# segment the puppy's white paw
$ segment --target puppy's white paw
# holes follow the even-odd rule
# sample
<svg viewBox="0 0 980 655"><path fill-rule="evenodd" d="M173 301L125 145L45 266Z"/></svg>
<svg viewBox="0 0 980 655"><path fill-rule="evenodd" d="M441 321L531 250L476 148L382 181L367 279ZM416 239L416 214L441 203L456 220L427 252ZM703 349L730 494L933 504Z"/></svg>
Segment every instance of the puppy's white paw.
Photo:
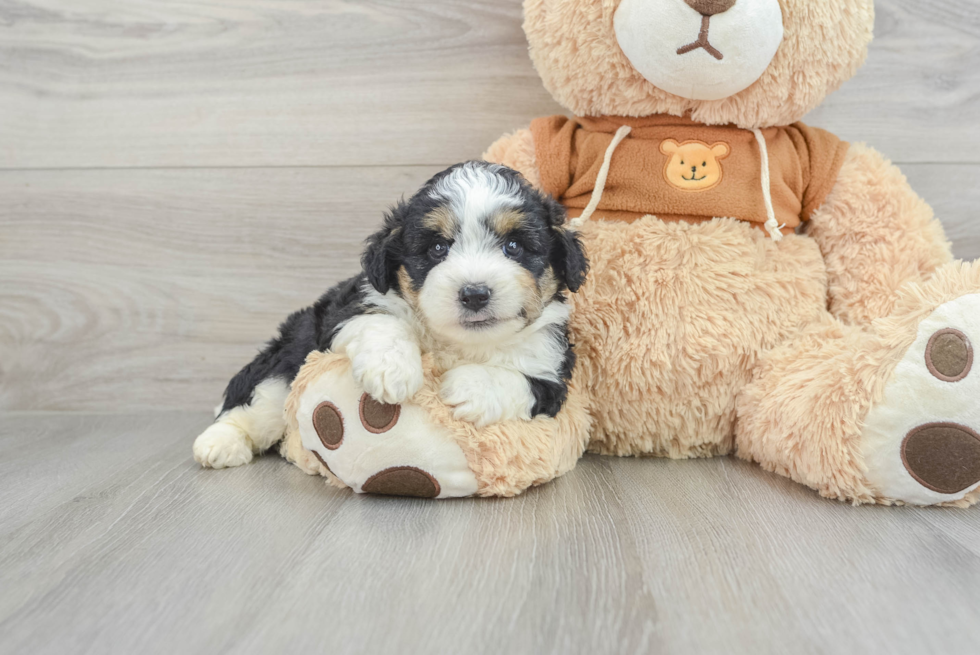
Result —
<svg viewBox="0 0 980 655"><path fill-rule="evenodd" d="M416 343L406 340L398 340L387 343L370 343L360 340L356 340L347 346L347 353L352 363L352 374L356 382L374 399L387 404L399 404L405 402L415 395L422 387L424 380L420 349Z"/></svg>
<svg viewBox="0 0 980 655"><path fill-rule="evenodd" d="M521 374L514 371L477 365L463 365L450 370L443 375L440 391L440 396L445 403L454 407L455 418L473 423L478 427L517 418L530 420L534 401L527 379Z"/></svg>
<svg viewBox="0 0 980 655"><path fill-rule="evenodd" d="M196 438L193 447L194 459L203 466L216 469L241 466L250 462L253 458L252 450L246 435L239 427L217 421Z"/></svg>

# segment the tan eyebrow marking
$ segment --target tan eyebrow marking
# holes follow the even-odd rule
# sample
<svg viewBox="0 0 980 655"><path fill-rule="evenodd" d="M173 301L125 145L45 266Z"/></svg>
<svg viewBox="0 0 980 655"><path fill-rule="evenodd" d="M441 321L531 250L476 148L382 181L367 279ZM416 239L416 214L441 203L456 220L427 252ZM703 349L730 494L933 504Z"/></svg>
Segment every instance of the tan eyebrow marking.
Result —
<svg viewBox="0 0 980 655"><path fill-rule="evenodd" d="M437 207L424 216L422 220L423 226L439 233L448 240L452 239L454 235L458 230L458 221L455 215L446 207Z"/></svg>
<svg viewBox="0 0 980 655"><path fill-rule="evenodd" d="M490 217L487 222L489 227L498 235L504 236L524 225L526 218L524 214L517 210L506 210L495 214Z"/></svg>

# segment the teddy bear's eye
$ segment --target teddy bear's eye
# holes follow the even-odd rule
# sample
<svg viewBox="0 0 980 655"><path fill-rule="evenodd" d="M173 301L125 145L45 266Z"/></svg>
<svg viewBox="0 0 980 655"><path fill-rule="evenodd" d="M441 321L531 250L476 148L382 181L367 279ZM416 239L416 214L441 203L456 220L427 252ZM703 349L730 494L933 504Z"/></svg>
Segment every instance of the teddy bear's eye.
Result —
<svg viewBox="0 0 980 655"><path fill-rule="evenodd" d="M683 159L682 159L680 163L682 164L680 165L684 165L685 163Z"/></svg>
<svg viewBox="0 0 980 655"><path fill-rule="evenodd" d="M706 161L702 163L702 167L706 167L707 166Z"/></svg>

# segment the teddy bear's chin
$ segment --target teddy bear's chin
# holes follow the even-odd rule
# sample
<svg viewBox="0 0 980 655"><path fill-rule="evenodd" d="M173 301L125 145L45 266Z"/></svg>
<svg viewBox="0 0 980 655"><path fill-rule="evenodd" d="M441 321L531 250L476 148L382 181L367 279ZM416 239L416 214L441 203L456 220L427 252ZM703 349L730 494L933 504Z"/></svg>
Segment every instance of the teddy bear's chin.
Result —
<svg viewBox="0 0 980 655"><path fill-rule="evenodd" d="M637 71L647 80L664 91L687 99L709 101L730 97L749 87L763 75L776 53L783 38L782 14L777 0L740 0L727 11L706 18L682 0L623 0L614 15L614 27L617 40L623 52Z"/></svg>

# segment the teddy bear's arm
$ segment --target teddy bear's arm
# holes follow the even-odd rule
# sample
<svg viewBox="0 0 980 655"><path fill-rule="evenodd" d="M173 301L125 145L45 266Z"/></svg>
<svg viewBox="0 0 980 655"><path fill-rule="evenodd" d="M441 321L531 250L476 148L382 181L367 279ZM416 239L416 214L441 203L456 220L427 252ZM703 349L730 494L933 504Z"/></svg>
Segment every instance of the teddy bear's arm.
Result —
<svg viewBox="0 0 980 655"><path fill-rule="evenodd" d="M530 129L524 128L503 136L493 143L483 155L484 160L494 163L502 164L518 171L536 188L540 188L541 182L540 172L536 162L534 141Z"/></svg>
<svg viewBox="0 0 980 655"><path fill-rule="evenodd" d="M851 145L834 187L827 200L812 216L807 232L819 245L827 266L831 311L846 323L861 325L891 313L898 288L908 282L925 280L937 268L951 260L950 247L941 225L930 208L911 188L899 169L870 147L858 144Z"/></svg>

